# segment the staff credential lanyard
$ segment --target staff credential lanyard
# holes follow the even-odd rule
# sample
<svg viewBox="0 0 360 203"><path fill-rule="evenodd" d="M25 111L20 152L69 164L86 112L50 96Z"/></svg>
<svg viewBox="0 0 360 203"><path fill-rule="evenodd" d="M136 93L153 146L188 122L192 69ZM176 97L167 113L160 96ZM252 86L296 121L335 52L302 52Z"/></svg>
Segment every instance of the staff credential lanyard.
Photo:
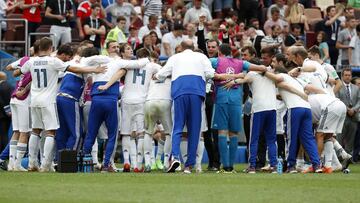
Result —
<svg viewBox="0 0 360 203"><path fill-rule="evenodd" d="M66 10L66 0L62 0L64 1L63 11L62 13L60 0L58 0L58 3L59 15L65 14Z"/></svg>
<svg viewBox="0 0 360 203"><path fill-rule="evenodd" d="M91 28L99 29L98 28L99 25L98 24L98 18L95 19L95 28L93 24L93 19L91 15L90 18L90 24Z"/></svg>

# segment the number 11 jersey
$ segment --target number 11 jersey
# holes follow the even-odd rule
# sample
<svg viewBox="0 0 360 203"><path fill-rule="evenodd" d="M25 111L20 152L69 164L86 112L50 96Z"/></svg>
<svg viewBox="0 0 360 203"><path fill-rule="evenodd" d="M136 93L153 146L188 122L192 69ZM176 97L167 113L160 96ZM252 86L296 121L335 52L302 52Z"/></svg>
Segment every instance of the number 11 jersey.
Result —
<svg viewBox="0 0 360 203"><path fill-rule="evenodd" d="M56 103L56 96L58 87L57 82L58 84L58 78L59 72L65 72L67 67L65 63L59 59L55 57L47 56L43 56L39 57L31 57L21 68L21 72L24 73L31 72L32 79L31 88L31 107L46 107L52 104Z"/></svg>

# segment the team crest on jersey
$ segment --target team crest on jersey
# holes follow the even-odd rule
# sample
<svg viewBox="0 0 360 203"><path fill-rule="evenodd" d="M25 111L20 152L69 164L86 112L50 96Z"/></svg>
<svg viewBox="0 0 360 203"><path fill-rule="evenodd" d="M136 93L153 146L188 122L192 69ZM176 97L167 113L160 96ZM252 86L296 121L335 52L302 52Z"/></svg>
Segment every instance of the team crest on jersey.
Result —
<svg viewBox="0 0 360 203"><path fill-rule="evenodd" d="M226 73L229 74L234 74L235 73L235 69L232 67L227 67L226 69Z"/></svg>

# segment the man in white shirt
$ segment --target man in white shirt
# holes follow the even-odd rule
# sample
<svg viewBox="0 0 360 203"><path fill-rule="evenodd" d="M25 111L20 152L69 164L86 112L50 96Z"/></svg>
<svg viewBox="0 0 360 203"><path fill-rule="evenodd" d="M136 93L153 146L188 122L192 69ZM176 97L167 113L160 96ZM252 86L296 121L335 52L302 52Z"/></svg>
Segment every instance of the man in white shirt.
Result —
<svg viewBox="0 0 360 203"><path fill-rule="evenodd" d="M152 31L155 31L159 39L162 39L162 34L159 26L158 25L158 16L154 15L151 15L149 18L149 22L148 24L141 27L138 34L138 37L142 43L142 41L144 36L148 34Z"/></svg>
<svg viewBox="0 0 360 203"><path fill-rule="evenodd" d="M199 23L199 16L201 15L205 15L207 20L210 21L212 21L212 17L210 12L209 9L201 6L202 2L202 0L193 0L193 2L194 6L186 11L183 22L184 25L186 25L189 23Z"/></svg>
<svg viewBox="0 0 360 203"><path fill-rule="evenodd" d="M183 40L183 33L184 29L183 25L178 22L177 21L174 25L174 30L164 35L162 39L161 50L161 55L163 56L167 56L169 57L175 54L175 49Z"/></svg>

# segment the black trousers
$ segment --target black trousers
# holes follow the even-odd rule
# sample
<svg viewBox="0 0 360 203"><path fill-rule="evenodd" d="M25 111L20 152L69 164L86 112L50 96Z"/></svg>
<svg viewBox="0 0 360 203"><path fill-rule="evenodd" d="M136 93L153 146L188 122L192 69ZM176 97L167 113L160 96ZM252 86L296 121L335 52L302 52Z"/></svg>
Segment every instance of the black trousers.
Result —
<svg viewBox="0 0 360 203"><path fill-rule="evenodd" d="M207 118L208 130L204 135L204 142L205 148L207 152L209 160L208 166L209 168L214 167L220 168L220 157L218 147L218 134L217 130L212 130L211 127L211 123L213 107L213 101L210 94L207 94L205 103L206 107L205 109Z"/></svg>

